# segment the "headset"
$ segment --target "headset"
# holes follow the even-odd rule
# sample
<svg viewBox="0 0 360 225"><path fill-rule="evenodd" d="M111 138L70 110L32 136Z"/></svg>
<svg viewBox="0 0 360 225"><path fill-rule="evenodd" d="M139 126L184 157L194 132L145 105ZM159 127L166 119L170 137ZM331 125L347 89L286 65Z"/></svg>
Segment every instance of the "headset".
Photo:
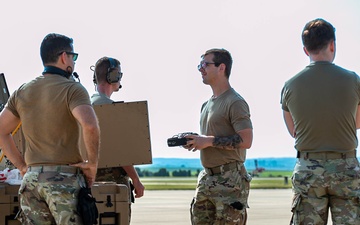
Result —
<svg viewBox="0 0 360 225"><path fill-rule="evenodd" d="M106 76L106 79L109 84L113 83L117 83L121 78L122 77L122 73L118 73L120 72L116 71L117 67L116 62L114 59L109 57L108 59L109 61L109 65ZM94 67L94 73L93 80L94 84L97 84L97 81L95 69Z"/></svg>
<svg viewBox="0 0 360 225"><path fill-rule="evenodd" d="M121 72L120 74L117 70L116 72L116 61L112 58L108 58L110 64L108 70L106 77L107 78L107 82L111 84L112 83L117 83L121 78Z"/></svg>

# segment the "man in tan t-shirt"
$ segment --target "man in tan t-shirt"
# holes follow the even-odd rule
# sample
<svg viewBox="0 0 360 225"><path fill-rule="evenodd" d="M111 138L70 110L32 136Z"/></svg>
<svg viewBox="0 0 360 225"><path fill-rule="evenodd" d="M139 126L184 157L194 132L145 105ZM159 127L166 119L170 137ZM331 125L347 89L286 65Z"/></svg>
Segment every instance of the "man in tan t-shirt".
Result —
<svg viewBox="0 0 360 225"><path fill-rule="evenodd" d="M0 115L0 146L9 160L20 170L23 180L19 190L20 196L20 203L23 213L23 224L68 224L78 225L83 223L77 212L77 200L82 178L84 177L90 188L95 180L98 162L99 136L99 125L94 111L91 106L89 96L85 88L79 83L69 79L74 71L75 64L78 54L74 52L72 39L60 34L48 34L41 43L40 52L44 67L44 74L23 85L12 94L5 108ZM22 128L26 144L26 148L24 158L17 149L10 133L16 128L21 120ZM79 124L83 132L84 141L88 158L87 163L82 159L78 145L79 133ZM79 172L81 168L83 175Z"/></svg>
<svg viewBox="0 0 360 225"><path fill-rule="evenodd" d="M204 103L201 109L200 127L201 135L191 135L185 136L189 139L184 147L189 150L195 151L200 149L201 162L205 169L199 173L198 183L196 194L191 205L191 216L192 224L246 224L247 218L246 208L248 207L247 201L249 193L249 183L251 179L244 166L246 154L246 149L251 147L253 134L249 108L246 102L231 86L229 82L229 78L232 64L232 58L229 52L223 49L210 49L203 55L198 69L201 73L204 84L210 85L214 94L208 101Z"/></svg>
<svg viewBox="0 0 360 225"><path fill-rule="evenodd" d="M120 61L114 58L108 57L102 57L95 63L93 79L97 92L91 96L91 104L96 105L110 104L114 102L114 101L110 99L111 95L115 92L118 92L122 86L120 83L123 75L121 71ZM143 196L145 188L141 182L137 172L133 165L127 165L125 166L110 167L102 168L98 168L97 176L96 177L96 181L110 181L115 182L119 184L123 184L127 186L129 190L129 198L130 202L129 209L129 219L131 219L131 202L134 202L135 198L139 198ZM133 186L135 192L135 196L133 194L131 186ZM130 176L132 183L128 180Z"/></svg>

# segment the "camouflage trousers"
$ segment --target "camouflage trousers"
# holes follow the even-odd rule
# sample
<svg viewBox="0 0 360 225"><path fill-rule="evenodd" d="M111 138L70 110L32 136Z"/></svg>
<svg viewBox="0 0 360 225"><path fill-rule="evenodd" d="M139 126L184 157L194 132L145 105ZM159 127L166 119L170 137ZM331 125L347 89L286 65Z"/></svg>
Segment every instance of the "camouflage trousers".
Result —
<svg viewBox="0 0 360 225"><path fill-rule="evenodd" d="M244 167L242 171L232 170L216 175L211 176L204 171L206 170L201 171L198 177L198 182L195 196L191 204L191 210L190 208L192 225L245 225L247 220L247 213L246 208L248 208L248 200L251 177L246 171Z"/></svg>
<svg viewBox="0 0 360 225"><path fill-rule="evenodd" d="M77 214L77 208L76 210L78 193L80 188L77 176L83 176L79 174L75 174L52 172L47 172L41 173L28 171L24 176L19 191L22 214L19 218L22 224L37 225L35 224L44 225L77 225L82 224L82 220Z"/></svg>
<svg viewBox="0 0 360 225"><path fill-rule="evenodd" d="M294 194L292 206L293 218L293 225L322 225L327 224L329 208L330 210L333 224L360 225L360 169L358 160L354 158L341 159L323 160L303 159L299 158L295 166L292 178L293 190Z"/></svg>

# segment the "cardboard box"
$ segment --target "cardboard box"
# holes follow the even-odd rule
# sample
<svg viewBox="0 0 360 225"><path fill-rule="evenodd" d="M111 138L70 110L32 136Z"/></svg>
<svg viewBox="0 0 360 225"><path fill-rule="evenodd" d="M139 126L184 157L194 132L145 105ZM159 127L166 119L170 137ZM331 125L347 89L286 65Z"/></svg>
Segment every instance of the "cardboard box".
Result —
<svg viewBox="0 0 360 225"><path fill-rule="evenodd" d="M99 120L100 130L101 130L100 157L98 165L99 168L114 167L130 165L152 164L152 158L149 122L147 101L141 101L137 102L118 102L110 104L98 105L94 105L94 109ZM17 147L24 156L25 150L25 140L21 126L14 135L13 138ZM82 136L80 136L79 144L83 158L87 158ZM3 165L0 161L0 169L8 168L12 169L16 167L9 167L9 165Z"/></svg>
<svg viewBox="0 0 360 225"><path fill-rule="evenodd" d="M117 184L113 182L96 182L92 187L92 193L97 202L96 204L99 212L98 225L129 225L129 208L130 204L129 199L129 191L127 185Z"/></svg>
<svg viewBox="0 0 360 225"><path fill-rule="evenodd" d="M14 219L16 215L20 208L19 198L18 196L18 192L20 185L10 185L6 183L1 183L0 186L0 225L21 225L20 221Z"/></svg>
<svg viewBox="0 0 360 225"><path fill-rule="evenodd" d="M132 165L151 164L152 162L149 121L148 114L147 101L141 101L137 102L118 102L110 104L98 105L93 106L99 121L100 131L101 129L100 157L98 167L100 168L113 167ZM87 158L82 138L80 138L80 144L83 158Z"/></svg>
<svg viewBox="0 0 360 225"><path fill-rule="evenodd" d="M127 185L117 184L113 182L96 182L92 188L92 195L96 198L99 214L98 225L129 225L129 191ZM20 225L21 223L17 220L14 219L15 216L20 208L18 193L20 185L10 185L6 183L0 183L0 225Z"/></svg>

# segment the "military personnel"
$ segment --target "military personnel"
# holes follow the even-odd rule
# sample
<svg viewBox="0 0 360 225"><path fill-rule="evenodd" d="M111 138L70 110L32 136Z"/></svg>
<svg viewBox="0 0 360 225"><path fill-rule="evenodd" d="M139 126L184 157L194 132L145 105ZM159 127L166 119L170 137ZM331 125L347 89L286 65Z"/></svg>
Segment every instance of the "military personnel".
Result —
<svg viewBox="0 0 360 225"><path fill-rule="evenodd" d="M329 208L331 212L333 224L360 224L359 202L360 198L360 169L355 150L358 143L355 130L360 127L360 80L358 75L338 66L333 63L336 51L335 36L335 28L328 22L321 18L310 21L306 24L302 32L302 39L304 52L310 58L310 64L304 69L286 82L282 90L281 101L285 123L291 136L295 139L295 147L297 151L297 162L294 169L292 179L294 196L292 206L292 224L327 224Z"/></svg>
<svg viewBox="0 0 360 225"><path fill-rule="evenodd" d="M91 101L93 105L106 104L110 104L114 102L110 98L113 93L118 91L122 87L120 83L123 74L121 71L120 62L116 59L108 57L102 57L95 64L93 80L96 87L97 92L91 96ZM133 197L138 198L142 197L144 193L144 187L140 180L138 174L133 165L127 165L129 166L115 167L103 168L99 168L97 174L96 181L111 181L115 182L119 184L124 184L128 186L130 194L129 197L130 202L134 201ZM132 196L132 185L135 192L135 196ZM129 177L130 177L132 182L129 182ZM121 150L121 145L118 149ZM129 205L130 211L131 213L131 208Z"/></svg>
<svg viewBox="0 0 360 225"><path fill-rule="evenodd" d="M223 49L210 49L203 54L198 69L201 73L204 84L208 85L212 88L213 94L209 100L202 105L200 119L200 127L201 135L189 135L185 137L190 139L184 147L189 150L193 151L200 150L201 162L205 169L200 172L195 196L191 204L191 218L192 224L242 224L246 224L247 218L247 214L250 177L245 168L244 163L246 155L246 149L251 147L253 135L248 104L231 86L229 80L232 64L232 58L229 52Z"/></svg>
<svg viewBox="0 0 360 225"><path fill-rule="evenodd" d="M69 79L74 71L75 64L78 54L74 52L72 39L60 34L51 33L46 36L41 43L40 52L44 68L44 74L23 85L12 94L0 116L0 147L11 162L20 170L23 180L19 190L21 207L25 217L23 224L71 224L75 225L82 224L82 220L76 212L77 198L80 188L81 170L90 188L94 183L98 164L99 132L98 122L94 111L91 106L88 91L79 83ZM21 120L24 137L27 144L24 158L19 152L11 136L11 132L16 128ZM84 132L84 141L88 158L87 162L82 159L78 144L79 134L79 124Z"/></svg>

